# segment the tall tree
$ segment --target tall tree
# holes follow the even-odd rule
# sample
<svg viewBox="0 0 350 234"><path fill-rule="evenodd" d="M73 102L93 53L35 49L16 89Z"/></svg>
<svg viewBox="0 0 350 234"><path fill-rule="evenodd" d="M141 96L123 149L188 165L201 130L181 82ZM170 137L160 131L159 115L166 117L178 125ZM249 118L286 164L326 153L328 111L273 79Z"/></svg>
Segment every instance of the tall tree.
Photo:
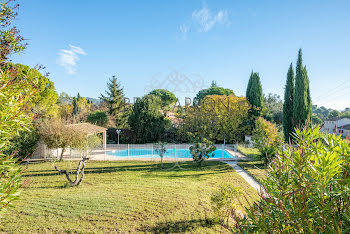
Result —
<svg viewBox="0 0 350 234"><path fill-rule="evenodd" d="M293 105L293 114L294 126L299 128L305 126L306 122L310 123L312 115L311 114L311 110L312 110L310 93L309 88L309 82L306 69L303 67L302 54L302 50L299 48L297 64L296 66L295 87L295 93Z"/></svg>
<svg viewBox="0 0 350 234"><path fill-rule="evenodd" d="M117 128L125 128L127 124L127 109L126 104L124 98L124 94L123 89L120 84L117 80L116 76L112 76L112 77L107 84L107 86L106 95L101 94L100 99L107 104L109 116L110 114L115 120L116 129Z"/></svg>
<svg viewBox="0 0 350 234"><path fill-rule="evenodd" d="M293 130L293 125L294 127L293 120L293 109L294 95L295 91L294 88L294 84L295 80L293 67L291 62L289 69L287 73L287 79L286 83L284 96L283 113L283 125L284 137L285 141L288 141L291 133Z"/></svg>
<svg viewBox="0 0 350 234"><path fill-rule="evenodd" d="M258 73L252 71L248 84L247 90L246 93L246 97L249 103L251 104L252 108L251 112L252 112L253 117L259 117L261 114L263 106L263 93L259 75Z"/></svg>
<svg viewBox="0 0 350 234"><path fill-rule="evenodd" d="M224 95L228 96L231 95L235 95L233 91L231 89L227 89L222 87L218 87L215 81L212 81L211 87L207 89L200 90L197 94L193 101L194 104L197 105L207 96L212 95Z"/></svg>
<svg viewBox="0 0 350 234"><path fill-rule="evenodd" d="M167 90L163 89L155 89L148 94L150 95L154 95L160 97L162 101L162 108L165 107L170 106L168 105L175 104L177 100L177 99L174 93L171 92Z"/></svg>
<svg viewBox="0 0 350 234"><path fill-rule="evenodd" d="M168 119L160 112L161 108L161 98L157 96L151 95L146 95L141 99L137 99L133 107L133 110L129 117L129 124L131 129L135 135L136 143L143 143L159 141L166 128L170 126L170 120Z"/></svg>

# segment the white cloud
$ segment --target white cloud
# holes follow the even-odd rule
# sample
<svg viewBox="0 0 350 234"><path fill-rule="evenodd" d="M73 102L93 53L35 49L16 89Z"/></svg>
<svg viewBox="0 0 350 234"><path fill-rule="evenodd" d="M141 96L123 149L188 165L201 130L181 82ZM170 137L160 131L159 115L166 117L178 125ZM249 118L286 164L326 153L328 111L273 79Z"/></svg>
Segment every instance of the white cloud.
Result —
<svg viewBox="0 0 350 234"><path fill-rule="evenodd" d="M187 33L192 29L196 30L200 32L207 32L211 30L214 26L218 24L229 25L228 12L227 10L221 10L216 13L212 12L206 5L201 8L201 9L193 11L190 20L179 27L180 31L183 36L183 38L186 38Z"/></svg>
<svg viewBox="0 0 350 234"><path fill-rule="evenodd" d="M65 68L67 73L70 74L74 74L76 73L77 61L79 60L79 56L77 55L87 55L87 53L81 48L77 46L69 45L70 49L69 50L63 49L60 50L58 60L57 58L57 63L61 66Z"/></svg>

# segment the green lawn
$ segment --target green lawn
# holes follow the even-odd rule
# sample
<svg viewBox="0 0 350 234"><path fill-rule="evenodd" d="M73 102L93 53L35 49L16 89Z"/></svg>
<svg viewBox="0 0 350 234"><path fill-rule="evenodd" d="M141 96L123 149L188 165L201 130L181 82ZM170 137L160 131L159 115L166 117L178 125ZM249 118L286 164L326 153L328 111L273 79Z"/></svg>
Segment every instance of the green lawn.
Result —
<svg viewBox="0 0 350 234"><path fill-rule="evenodd" d="M260 159L260 153L258 149L256 148L247 147L243 145L237 145L237 150L241 153L245 155L250 158L256 159Z"/></svg>
<svg viewBox="0 0 350 234"><path fill-rule="evenodd" d="M267 169L265 169L265 166L263 161L250 161L248 162L239 162L238 165L245 170L260 183L266 178L267 174Z"/></svg>
<svg viewBox="0 0 350 234"><path fill-rule="evenodd" d="M230 183L242 188L247 198L253 200L258 198L257 193L228 165L213 161L206 161L202 170L190 162L180 164L187 170L161 170L155 162L122 161L110 162L87 161L85 180L79 187L65 187L66 178L54 171L53 165L57 164L61 169L76 168L77 162L67 161L56 163L47 163L29 165L24 172L24 184L20 199L14 203L15 208L10 208L1 221L0 232L32 233L55 232L133 232L195 232L199 233L218 232L228 232L214 220L215 216L212 211L210 201L211 194L220 184ZM166 168L172 167L174 163L165 163Z"/></svg>

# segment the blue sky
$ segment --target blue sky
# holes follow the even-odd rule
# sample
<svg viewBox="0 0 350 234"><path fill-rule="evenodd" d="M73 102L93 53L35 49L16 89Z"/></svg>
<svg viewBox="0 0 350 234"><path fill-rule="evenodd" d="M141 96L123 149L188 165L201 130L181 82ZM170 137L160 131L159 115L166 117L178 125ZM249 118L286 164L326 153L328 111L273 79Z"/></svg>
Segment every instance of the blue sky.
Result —
<svg viewBox="0 0 350 234"><path fill-rule="evenodd" d="M232 89L238 95L244 95L251 70L259 72L264 92L283 95L287 70L291 61L295 65L298 49L302 47L304 61L309 73L313 103L337 109L350 108L350 13L350 1L212 1L181 0L173 1L104 1L28 0L20 2L19 16L15 23L30 44L24 54L14 57L14 61L32 66L43 64L54 82L58 92L64 91L74 96L78 91L82 96L97 97L105 90L107 80L114 74L118 77L128 97L140 97L153 88L168 88L178 96L182 105L185 97L193 97L198 89L208 87L213 79L221 86Z"/></svg>

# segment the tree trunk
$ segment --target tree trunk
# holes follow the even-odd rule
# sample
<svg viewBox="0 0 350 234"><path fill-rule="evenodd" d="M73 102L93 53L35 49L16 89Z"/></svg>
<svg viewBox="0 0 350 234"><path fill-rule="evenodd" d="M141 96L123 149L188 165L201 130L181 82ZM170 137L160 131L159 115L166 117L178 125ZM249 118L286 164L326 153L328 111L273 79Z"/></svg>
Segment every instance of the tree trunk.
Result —
<svg viewBox="0 0 350 234"><path fill-rule="evenodd" d="M60 157L59 161L63 161L63 156L65 149L66 148L62 148Z"/></svg>
<svg viewBox="0 0 350 234"><path fill-rule="evenodd" d="M73 182L71 179L68 172L65 170L59 170L57 166L55 166L55 168L59 173L60 174L65 174L66 177L71 187L72 186L77 186L83 181L84 177L85 162L87 158L81 158L83 159L79 162L76 173L75 174L75 179ZM80 175L80 179L79 177Z"/></svg>
<svg viewBox="0 0 350 234"><path fill-rule="evenodd" d="M163 155L161 158L161 169L163 169Z"/></svg>

